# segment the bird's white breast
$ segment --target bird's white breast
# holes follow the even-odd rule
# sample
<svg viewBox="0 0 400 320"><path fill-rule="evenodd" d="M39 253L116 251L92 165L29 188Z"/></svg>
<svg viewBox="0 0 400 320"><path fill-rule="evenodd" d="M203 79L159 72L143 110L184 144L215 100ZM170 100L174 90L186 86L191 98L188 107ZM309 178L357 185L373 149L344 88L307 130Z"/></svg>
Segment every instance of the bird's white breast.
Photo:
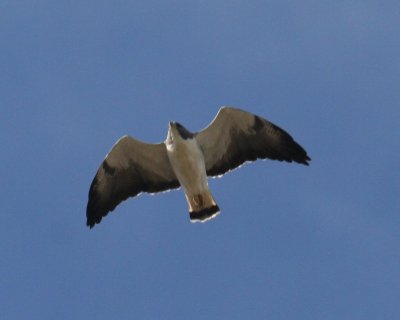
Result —
<svg viewBox="0 0 400 320"><path fill-rule="evenodd" d="M171 144L166 143L167 149L167 153L172 167L181 185L187 194L198 194L207 190L207 177L205 167L204 156L195 138L190 139L177 139Z"/></svg>

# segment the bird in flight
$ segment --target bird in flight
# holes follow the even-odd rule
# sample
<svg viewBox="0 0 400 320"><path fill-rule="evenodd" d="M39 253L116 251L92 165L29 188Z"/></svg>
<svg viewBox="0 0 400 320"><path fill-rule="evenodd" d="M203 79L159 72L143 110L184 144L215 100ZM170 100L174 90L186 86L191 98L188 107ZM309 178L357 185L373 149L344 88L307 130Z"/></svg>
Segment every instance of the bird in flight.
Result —
<svg viewBox="0 0 400 320"><path fill-rule="evenodd" d="M91 228L97 224L121 202L142 192L155 193L182 187L188 203L191 222L204 222L216 216L219 212L219 208L208 187L207 177L220 176L246 162L261 159L268 159L291 162L295 162L306 165L311 160L304 149L285 131L267 120L251 113L232 107L222 107L212 122L203 130L193 133L177 122L170 122L167 137L164 142L156 144L150 144L142 142L129 136L124 136L117 141L100 166L90 187L86 214L87 218L87 225Z"/></svg>

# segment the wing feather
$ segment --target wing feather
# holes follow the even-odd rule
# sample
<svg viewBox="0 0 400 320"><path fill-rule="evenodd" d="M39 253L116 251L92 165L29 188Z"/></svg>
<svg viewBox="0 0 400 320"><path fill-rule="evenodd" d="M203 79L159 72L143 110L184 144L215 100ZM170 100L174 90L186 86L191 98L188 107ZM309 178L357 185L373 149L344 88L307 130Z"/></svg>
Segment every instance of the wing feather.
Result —
<svg viewBox="0 0 400 320"><path fill-rule="evenodd" d="M291 162L294 161L306 165L311 160L304 149L285 131L267 120L258 116L242 110L230 107L222 107L210 125L196 134L196 138L203 151L205 159L207 175L212 176L217 176L235 168L247 161L254 161L257 159L268 159Z"/></svg>
<svg viewBox="0 0 400 320"><path fill-rule="evenodd" d="M89 191L89 197L87 207L87 225L91 228L110 212L114 210L117 205L129 197L133 197L143 192L155 193L179 187L179 183L173 171L168 159L166 148L164 143L154 144L147 144L128 136L123 136L112 148L99 168L94 178Z"/></svg>

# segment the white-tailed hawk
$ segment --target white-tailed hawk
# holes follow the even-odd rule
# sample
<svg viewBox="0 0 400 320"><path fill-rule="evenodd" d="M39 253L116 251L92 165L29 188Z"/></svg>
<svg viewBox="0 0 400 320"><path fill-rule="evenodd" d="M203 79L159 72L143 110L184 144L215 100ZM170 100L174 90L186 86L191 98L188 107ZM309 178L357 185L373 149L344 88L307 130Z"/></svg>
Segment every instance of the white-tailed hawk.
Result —
<svg viewBox="0 0 400 320"><path fill-rule="evenodd" d="M177 122L170 122L167 138L164 142L156 144L148 144L128 136L119 139L108 154L98 170L90 188L87 209L87 225L91 228L110 212L114 210L117 205L129 197L133 197L142 192L154 193L182 187L189 206L190 220L204 222L216 216L219 212L219 207L210 192L208 186L207 177L220 176L248 161L267 158L280 161L295 162L306 165L311 160L304 149L285 131L265 119L242 110L230 107L222 107L208 127L196 133L191 132Z"/></svg>

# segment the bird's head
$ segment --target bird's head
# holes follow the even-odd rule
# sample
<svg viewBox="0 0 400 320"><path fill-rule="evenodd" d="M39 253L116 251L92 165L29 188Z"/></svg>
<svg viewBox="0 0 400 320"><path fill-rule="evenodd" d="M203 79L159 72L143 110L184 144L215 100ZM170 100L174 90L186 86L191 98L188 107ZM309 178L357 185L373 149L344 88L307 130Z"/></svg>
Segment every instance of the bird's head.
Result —
<svg viewBox="0 0 400 320"><path fill-rule="evenodd" d="M191 139L195 135L192 133L179 123L177 122L169 122L169 128L166 142L167 144L172 145L175 141Z"/></svg>

